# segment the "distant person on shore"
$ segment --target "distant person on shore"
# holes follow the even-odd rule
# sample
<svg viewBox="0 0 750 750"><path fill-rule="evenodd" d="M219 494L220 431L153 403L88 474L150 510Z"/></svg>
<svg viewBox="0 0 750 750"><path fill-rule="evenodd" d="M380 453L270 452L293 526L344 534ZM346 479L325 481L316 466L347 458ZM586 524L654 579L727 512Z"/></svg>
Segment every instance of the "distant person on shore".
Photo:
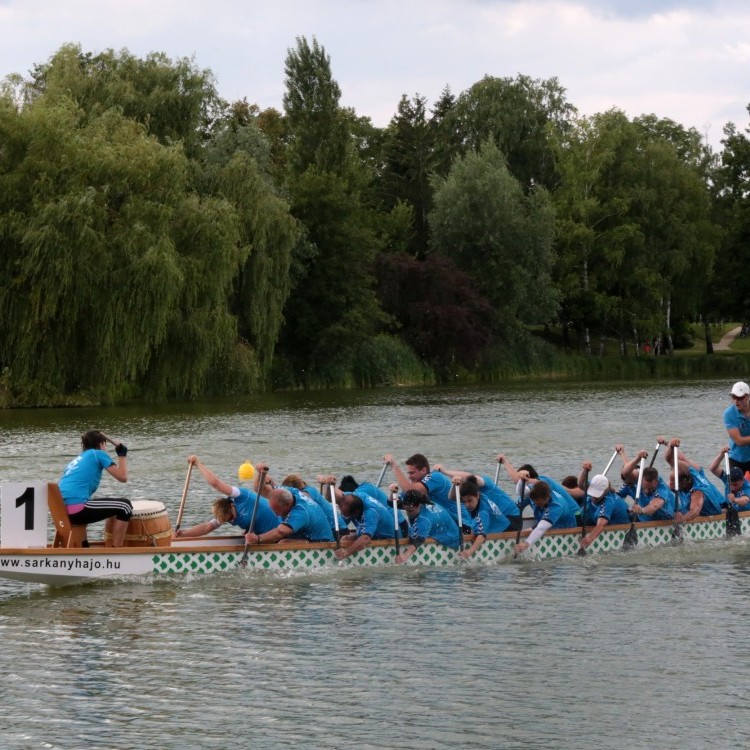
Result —
<svg viewBox="0 0 750 750"><path fill-rule="evenodd" d="M118 459L117 464L106 451L107 436L99 430L89 430L81 436L82 452L67 465L58 484L71 523L75 525L86 525L106 519L105 530L105 538L111 533L111 546L118 547L123 546L129 521L132 515L132 503L128 498L92 497L99 487L102 474L105 470L119 482L127 482L128 472L126 460L128 449L122 442L115 442L115 449Z"/></svg>
<svg viewBox="0 0 750 750"><path fill-rule="evenodd" d="M196 455L190 455L187 462L198 468L208 485L223 496L213 501L211 519L186 529L178 529L175 533L175 537L194 537L207 535L226 523L240 527L245 533L249 527L257 493L246 488L237 488L223 481L212 471L200 462ZM271 509L268 500L262 496L257 499L258 503L253 531L262 533L276 527L281 520ZM256 483L260 481L262 472L257 472ZM271 478L267 478L263 481L268 482Z"/></svg>
<svg viewBox="0 0 750 750"><path fill-rule="evenodd" d="M724 424L729 437L729 457L731 466L738 466L743 472L750 471L750 387L746 382L740 381L733 385L730 396L733 402L723 413Z"/></svg>

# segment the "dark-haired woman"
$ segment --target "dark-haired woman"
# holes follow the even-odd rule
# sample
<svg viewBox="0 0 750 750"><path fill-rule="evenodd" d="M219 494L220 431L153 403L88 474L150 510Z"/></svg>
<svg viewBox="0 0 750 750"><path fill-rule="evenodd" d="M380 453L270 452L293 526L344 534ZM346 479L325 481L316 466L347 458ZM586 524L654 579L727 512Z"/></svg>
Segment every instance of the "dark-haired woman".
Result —
<svg viewBox="0 0 750 750"><path fill-rule="evenodd" d="M81 438L83 450L80 455L68 464L59 482L59 488L72 524L77 525L85 525L106 519L105 531L108 532L107 546L122 547L128 524L132 514L132 505L130 500L125 498L93 498L92 495L97 491L104 469L119 482L126 482L128 477L127 464L127 447L121 442L115 443L115 451L118 457L117 464L105 450L107 439L103 433L97 430L88 430Z"/></svg>

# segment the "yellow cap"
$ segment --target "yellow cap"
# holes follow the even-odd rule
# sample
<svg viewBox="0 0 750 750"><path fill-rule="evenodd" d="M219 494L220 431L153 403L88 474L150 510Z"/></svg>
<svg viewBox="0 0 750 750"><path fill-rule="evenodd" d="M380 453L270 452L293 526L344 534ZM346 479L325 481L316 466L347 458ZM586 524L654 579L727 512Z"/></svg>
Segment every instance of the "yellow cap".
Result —
<svg viewBox="0 0 750 750"><path fill-rule="evenodd" d="M254 479L255 475L255 469L253 465L248 461L241 464L238 470L239 481L250 481Z"/></svg>

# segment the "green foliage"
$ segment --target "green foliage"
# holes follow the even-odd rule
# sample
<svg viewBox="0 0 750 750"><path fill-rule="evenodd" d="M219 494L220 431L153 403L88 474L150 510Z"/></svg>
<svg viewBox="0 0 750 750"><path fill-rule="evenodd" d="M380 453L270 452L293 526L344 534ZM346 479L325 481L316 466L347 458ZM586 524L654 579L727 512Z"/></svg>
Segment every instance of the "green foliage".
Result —
<svg viewBox="0 0 750 750"><path fill-rule="evenodd" d="M435 178L434 208L430 216L433 248L453 260L457 266L472 275L477 288L491 303L503 327L544 322L554 316L557 308L556 293L551 283L552 245L554 230L554 215L549 196L543 188L536 188L526 194L519 183L509 172L503 155L493 141L488 140L478 152L471 152L456 161L446 179Z"/></svg>

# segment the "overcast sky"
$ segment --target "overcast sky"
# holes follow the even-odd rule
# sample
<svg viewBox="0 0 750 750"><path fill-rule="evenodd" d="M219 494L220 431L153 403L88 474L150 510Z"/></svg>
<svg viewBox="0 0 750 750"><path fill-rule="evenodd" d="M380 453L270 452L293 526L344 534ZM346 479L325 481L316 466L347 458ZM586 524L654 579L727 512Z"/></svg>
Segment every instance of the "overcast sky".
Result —
<svg viewBox="0 0 750 750"><path fill-rule="evenodd" d="M381 127L390 122L402 93L425 95L431 105L447 84L456 95L487 74L502 77L523 73L535 78L557 77L580 112L587 115L617 106L631 116L652 112L698 129L719 150L723 125L732 120L743 132L750 122L750 2L746 0L347 0L93 0L0 0L0 78L12 72L26 75L35 63L44 62L65 42L79 43L86 52L126 48L139 57L156 50L175 58L193 57L197 66L213 70L220 95L230 100L246 97L251 103L280 109L284 88L284 61L297 36L317 37L331 58L333 74L342 89L342 103Z"/></svg>

